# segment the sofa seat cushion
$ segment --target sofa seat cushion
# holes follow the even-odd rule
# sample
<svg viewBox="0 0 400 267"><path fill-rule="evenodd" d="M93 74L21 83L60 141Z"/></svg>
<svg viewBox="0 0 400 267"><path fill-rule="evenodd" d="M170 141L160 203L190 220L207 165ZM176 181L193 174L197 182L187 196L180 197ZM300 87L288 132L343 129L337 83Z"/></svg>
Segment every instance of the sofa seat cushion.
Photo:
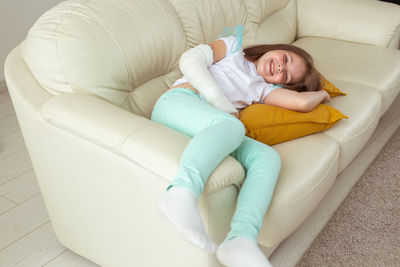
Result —
<svg viewBox="0 0 400 267"><path fill-rule="evenodd" d="M328 136L319 133L272 146L280 154L282 161L282 168L275 189L273 198L266 214L264 218L262 227L257 241L262 245L268 247L273 247L277 245L294 231L308 217L331 187L335 180L337 174L339 154L339 146L337 142Z"/></svg>
<svg viewBox="0 0 400 267"><path fill-rule="evenodd" d="M378 89L382 97L382 104L380 116L385 112L396 97L400 90L400 51L383 47L337 40L320 38L305 37L298 40L292 44L304 49L313 56L317 69L329 80L339 80L362 84ZM340 87L336 85L340 89L345 89Z"/></svg>
<svg viewBox="0 0 400 267"><path fill-rule="evenodd" d="M374 88L361 84L336 80L332 80L333 85L334 84L348 94L347 95L333 98L328 104L343 112L349 118L342 120L334 126L323 132L337 141L340 145L341 149L339 167L339 173L345 168L362 149L372 135L376 127L380 117L381 103L381 97L378 91Z"/></svg>

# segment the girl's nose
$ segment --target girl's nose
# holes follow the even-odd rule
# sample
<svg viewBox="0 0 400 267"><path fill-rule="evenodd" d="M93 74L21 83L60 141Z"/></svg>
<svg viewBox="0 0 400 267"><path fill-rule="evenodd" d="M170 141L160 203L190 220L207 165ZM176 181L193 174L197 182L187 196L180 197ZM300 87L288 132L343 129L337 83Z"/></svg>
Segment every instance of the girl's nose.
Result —
<svg viewBox="0 0 400 267"><path fill-rule="evenodd" d="M279 62L277 68L278 66L277 70L278 68L278 73L281 73L282 71L282 64L280 63Z"/></svg>

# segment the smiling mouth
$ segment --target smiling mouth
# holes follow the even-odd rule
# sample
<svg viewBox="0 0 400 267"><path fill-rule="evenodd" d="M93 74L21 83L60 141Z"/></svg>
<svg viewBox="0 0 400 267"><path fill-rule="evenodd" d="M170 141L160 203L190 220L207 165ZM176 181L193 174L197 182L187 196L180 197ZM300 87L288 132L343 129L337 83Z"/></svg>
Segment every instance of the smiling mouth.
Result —
<svg viewBox="0 0 400 267"><path fill-rule="evenodd" d="M270 62L270 68L269 68L271 76L273 76L274 72L274 65L272 59Z"/></svg>

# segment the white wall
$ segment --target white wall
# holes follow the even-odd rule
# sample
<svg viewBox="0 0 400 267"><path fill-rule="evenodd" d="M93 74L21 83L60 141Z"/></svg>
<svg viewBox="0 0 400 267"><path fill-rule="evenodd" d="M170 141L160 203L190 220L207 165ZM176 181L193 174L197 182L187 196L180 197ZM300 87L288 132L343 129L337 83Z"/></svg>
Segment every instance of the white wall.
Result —
<svg viewBox="0 0 400 267"><path fill-rule="evenodd" d="M10 51L22 41L23 41L29 29L39 17L44 12L63 0L0 0L0 81L4 80L4 63L6 58Z"/></svg>

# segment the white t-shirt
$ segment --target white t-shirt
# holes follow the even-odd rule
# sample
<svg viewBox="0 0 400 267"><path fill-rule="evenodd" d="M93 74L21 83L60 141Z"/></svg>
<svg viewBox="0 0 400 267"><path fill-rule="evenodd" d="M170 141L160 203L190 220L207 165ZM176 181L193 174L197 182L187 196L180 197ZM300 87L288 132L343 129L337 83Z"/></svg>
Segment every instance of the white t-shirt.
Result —
<svg viewBox="0 0 400 267"><path fill-rule="evenodd" d="M240 110L252 104L258 103L262 103L266 95L277 88L281 88L281 86L268 83L260 76L257 74L255 66L253 63L245 59L242 49L235 49L239 43L235 36L231 36L219 39L224 41L226 46L226 53L224 58L212 65L209 69L210 73L225 95L232 103L236 109ZM183 77L175 82L173 86L183 83L188 82L186 78Z"/></svg>

